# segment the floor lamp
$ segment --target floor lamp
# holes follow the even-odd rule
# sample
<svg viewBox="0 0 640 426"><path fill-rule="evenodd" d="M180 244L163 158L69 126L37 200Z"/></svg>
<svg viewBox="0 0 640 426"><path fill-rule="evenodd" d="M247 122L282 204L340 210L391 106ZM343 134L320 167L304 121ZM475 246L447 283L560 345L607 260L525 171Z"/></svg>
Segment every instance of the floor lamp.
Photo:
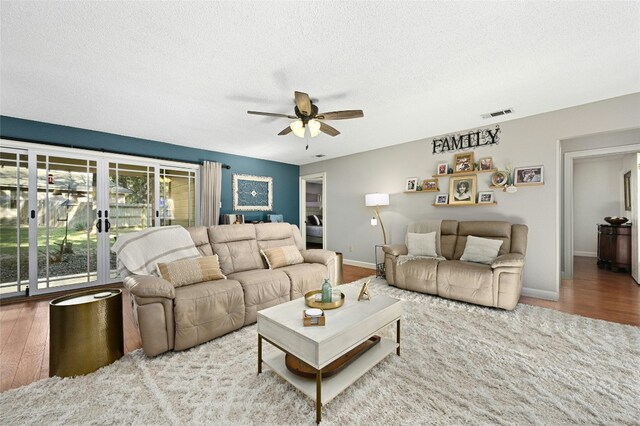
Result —
<svg viewBox="0 0 640 426"><path fill-rule="evenodd" d="M379 206L389 206L389 194L383 193L374 193L372 194L365 194L365 202L366 206L370 207L374 207L374 211L375 215L371 220L371 226L377 226L378 221L380 224L383 235L384 244L387 245L387 238L385 229L383 223L379 214Z"/></svg>

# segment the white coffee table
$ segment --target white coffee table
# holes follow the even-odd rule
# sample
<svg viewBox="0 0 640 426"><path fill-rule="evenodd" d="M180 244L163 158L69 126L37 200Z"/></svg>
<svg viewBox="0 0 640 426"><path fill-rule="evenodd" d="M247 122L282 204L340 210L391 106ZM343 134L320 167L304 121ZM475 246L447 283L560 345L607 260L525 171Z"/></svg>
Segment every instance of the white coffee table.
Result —
<svg viewBox="0 0 640 426"><path fill-rule="evenodd" d="M259 311L257 315L258 343L258 375L262 372L263 362L275 372L316 402L316 423L321 422L321 407L330 401L393 351L400 355L400 321L402 312L401 301L384 295L373 295L371 300L356 301L360 288L346 287L340 289L345 295L345 302L342 307L332 310L325 310L326 326L303 327L302 314L306 306L303 298L298 299ZM394 322L397 323L396 341L385 338L362 355L337 374L323 379L321 375L322 369L336 359L368 339L382 328ZM285 365L285 353L291 354L309 365L317 371L315 381L301 377L290 372ZM281 350L262 358L262 339Z"/></svg>

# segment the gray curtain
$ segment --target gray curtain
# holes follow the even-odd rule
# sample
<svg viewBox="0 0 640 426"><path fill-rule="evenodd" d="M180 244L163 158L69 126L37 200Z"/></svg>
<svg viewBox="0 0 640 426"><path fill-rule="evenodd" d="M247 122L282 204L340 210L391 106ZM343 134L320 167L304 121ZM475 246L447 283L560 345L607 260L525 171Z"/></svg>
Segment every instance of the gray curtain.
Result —
<svg viewBox="0 0 640 426"><path fill-rule="evenodd" d="M221 189L222 171L222 163L204 161L200 168L201 189L200 200L202 225L209 226L218 225L220 216Z"/></svg>

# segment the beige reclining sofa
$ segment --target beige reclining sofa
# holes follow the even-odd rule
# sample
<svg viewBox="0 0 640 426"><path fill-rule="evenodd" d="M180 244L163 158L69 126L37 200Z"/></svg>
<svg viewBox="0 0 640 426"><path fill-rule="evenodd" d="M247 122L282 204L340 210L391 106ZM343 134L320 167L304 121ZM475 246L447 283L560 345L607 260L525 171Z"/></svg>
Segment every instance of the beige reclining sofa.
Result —
<svg viewBox="0 0 640 426"><path fill-rule="evenodd" d="M408 254L408 248L405 244L387 245L383 247L385 254L385 272L388 283L401 288L476 304L511 310L518 304L522 286L522 275L526 250L528 229L526 225L517 224L501 221L463 221L443 220L440 227L440 247L443 260L432 258L418 258L403 262L398 261L399 257ZM498 256L491 264L486 264L460 261L468 236L503 240ZM407 232L424 233L425 222L416 222L409 225Z"/></svg>
<svg viewBox="0 0 640 426"><path fill-rule="evenodd" d="M294 225L286 223L266 223L262 224L224 225L186 228L202 256L217 254L222 272L228 278L177 287L158 276L127 275L122 282L131 293L132 308L140 333L144 352L150 357L171 350L184 350L255 322L257 311L303 296L306 292L320 288L325 278L335 281L335 252L324 250L304 250L299 229ZM263 259L260 249L296 245L305 262L271 270Z"/></svg>

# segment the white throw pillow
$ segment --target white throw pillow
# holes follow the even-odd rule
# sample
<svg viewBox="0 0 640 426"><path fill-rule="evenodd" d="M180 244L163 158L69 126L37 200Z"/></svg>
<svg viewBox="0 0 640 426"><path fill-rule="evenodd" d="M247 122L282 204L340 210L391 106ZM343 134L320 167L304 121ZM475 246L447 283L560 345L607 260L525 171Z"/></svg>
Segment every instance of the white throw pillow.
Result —
<svg viewBox="0 0 640 426"><path fill-rule="evenodd" d="M468 236L463 254L460 259L462 261L474 262L478 263L489 264L496 258L503 243L503 241L499 240Z"/></svg>
<svg viewBox="0 0 640 426"><path fill-rule="evenodd" d="M407 233L407 240L408 254L412 256L426 256L437 257L436 248L436 235L435 231L430 233Z"/></svg>

